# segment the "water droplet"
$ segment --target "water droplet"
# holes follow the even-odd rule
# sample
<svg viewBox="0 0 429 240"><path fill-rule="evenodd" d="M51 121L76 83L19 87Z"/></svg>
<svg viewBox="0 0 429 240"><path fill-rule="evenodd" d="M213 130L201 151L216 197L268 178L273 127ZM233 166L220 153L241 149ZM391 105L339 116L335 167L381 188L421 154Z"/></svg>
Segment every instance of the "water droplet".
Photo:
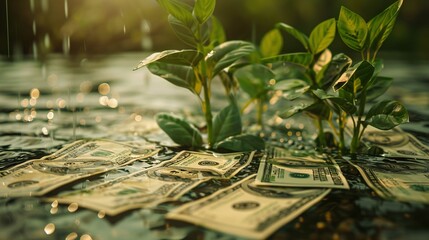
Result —
<svg viewBox="0 0 429 240"><path fill-rule="evenodd" d="M68 211L72 213L73 212L77 211L78 209L78 204L76 203L71 203L68 207Z"/></svg>
<svg viewBox="0 0 429 240"><path fill-rule="evenodd" d="M44 229L45 233L48 235L52 234L55 230L55 225L52 223L50 223L46 225Z"/></svg>
<svg viewBox="0 0 429 240"><path fill-rule="evenodd" d="M99 217L97 218L101 218L100 219L105 217L105 212L103 211L99 211L97 216Z"/></svg>
<svg viewBox="0 0 429 240"><path fill-rule="evenodd" d="M85 234L81 236L80 239L81 240L92 240L92 238L89 234Z"/></svg>
<svg viewBox="0 0 429 240"><path fill-rule="evenodd" d="M73 232L69 234L68 234L65 239L66 240L73 240L77 239L78 235L77 233Z"/></svg>

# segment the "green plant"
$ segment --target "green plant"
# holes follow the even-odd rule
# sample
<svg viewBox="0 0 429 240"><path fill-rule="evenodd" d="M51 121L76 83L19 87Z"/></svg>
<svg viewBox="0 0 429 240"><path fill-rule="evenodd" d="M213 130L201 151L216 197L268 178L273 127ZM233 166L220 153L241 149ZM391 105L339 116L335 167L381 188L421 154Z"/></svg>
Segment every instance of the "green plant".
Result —
<svg viewBox="0 0 429 240"><path fill-rule="evenodd" d="M176 86L184 88L190 91L199 99L206 123L207 135L207 147L209 148L241 151L253 149L264 149L264 143L259 137L243 135L240 113L233 94L225 85L230 102L228 106L223 109L213 118L211 104L211 83L216 76L224 74L227 69L231 67L238 61L254 52L253 44L243 41L225 41L225 36L223 28L219 22L213 15L216 0L196 0L193 7L179 0L157 0L160 5L166 9L169 14L168 20L177 37L192 48L183 50L167 50L153 54L141 61L135 69L146 66L150 72L163 78ZM181 118L170 114L163 113L156 116L159 126L178 144L195 148L202 147L204 143L200 131L188 122Z"/></svg>
<svg viewBox="0 0 429 240"><path fill-rule="evenodd" d="M331 18L320 23L312 30L309 36L290 26L284 23L277 24L277 28L286 32L298 40L307 51L304 53L286 54L271 58L265 59L265 61L286 61L293 64L288 76L284 76L285 79L276 83L273 89L283 91L283 96L288 100L300 100L301 103L292 106L281 113L279 117L288 118L300 112L304 112L309 116L314 119L318 129L318 139L319 147L323 149L327 145L325 137L323 120L330 121L332 116L329 106L312 93L312 90L329 87L329 83L334 79L325 77L326 67L331 60L332 56L331 52L327 49L335 38L336 24L335 19ZM332 75L335 69L343 69L336 68L327 72ZM303 96L307 99L303 101ZM343 58L337 58L338 61Z"/></svg>
<svg viewBox="0 0 429 240"><path fill-rule="evenodd" d="M392 31L394 25L403 1L399 0L392 4L382 12L367 22L359 15L344 7L341 8L337 24L339 34L343 42L350 48L360 53L362 60L351 67L336 81L333 87L340 97L350 104L357 108L357 112L345 112L350 116L353 123L352 138L350 146L350 153L353 155L357 153L363 133L368 125L384 130L390 129L409 120L408 113L404 106L397 101L389 100L385 100L375 103L368 111L365 117L365 109L368 102L373 101L380 96L389 88L392 81L388 78L378 76L383 67L382 61L377 61L376 56L384 42Z"/></svg>
<svg viewBox="0 0 429 240"><path fill-rule="evenodd" d="M257 107L256 116L256 121L259 126L263 127L263 115L265 108L265 106L269 98L269 93L273 90L272 85L276 82L276 78L275 74L267 64L262 64L262 59L272 57L277 55L281 52L283 44L283 39L280 32L276 29L274 29L265 34L262 39L258 49L254 53L251 64L247 64L243 67L236 69L233 74L233 78L238 82L240 87L249 97L249 99L242 108L242 112L253 102L255 102Z"/></svg>
<svg viewBox="0 0 429 240"><path fill-rule="evenodd" d="M382 62L376 58L377 54L383 43L391 32L403 0L399 0L390 6L367 23L357 14L342 6L337 23L337 30L344 43L353 50L360 52L362 57L361 61L352 65L352 60L344 54L338 54L333 57L328 50L325 50L333 40L335 33L335 20L330 19L316 26L309 37L290 26L282 23L276 25L281 29L292 35L301 42L308 53L296 54L287 54L274 57L269 60L276 60L292 62L301 66L293 67L302 73L299 78L278 82L275 88L283 91L286 98L292 100L304 97L310 100L293 106L285 110L280 116L284 118L290 117L299 112L305 112L317 120L319 132L319 143L323 147L325 143L322 120L327 120L337 138L338 149L343 153L346 147L345 134L348 118L352 123L352 137L350 145L350 154L355 155L358 151L361 139L367 126L370 125L383 130L387 130L408 121L408 113L404 106L394 100L384 100L374 103L390 86L393 79L379 76L383 66ZM319 60L315 61L315 55L322 51ZM368 104L374 104L366 113L365 109Z"/></svg>

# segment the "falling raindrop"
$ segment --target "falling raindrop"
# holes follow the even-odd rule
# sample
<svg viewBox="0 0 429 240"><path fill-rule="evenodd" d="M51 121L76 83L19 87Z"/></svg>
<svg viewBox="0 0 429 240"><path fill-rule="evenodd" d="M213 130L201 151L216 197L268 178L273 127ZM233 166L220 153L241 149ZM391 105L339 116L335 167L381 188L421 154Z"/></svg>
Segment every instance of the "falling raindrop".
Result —
<svg viewBox="0 0 429 240"><path fill-rule="evenodd" d="M8 59L10 56L10 46L9 31L9 27L8 10L8 0L6 0L5 3L6 20L6 25L7 39L7 43L8 55Z"/></svg>
<svg viewBox="0 0 429 240"><path fill-rule="evenodd" d="M68 4L67 0L64 0L64 8L65 18L68 18Z"/></svg>

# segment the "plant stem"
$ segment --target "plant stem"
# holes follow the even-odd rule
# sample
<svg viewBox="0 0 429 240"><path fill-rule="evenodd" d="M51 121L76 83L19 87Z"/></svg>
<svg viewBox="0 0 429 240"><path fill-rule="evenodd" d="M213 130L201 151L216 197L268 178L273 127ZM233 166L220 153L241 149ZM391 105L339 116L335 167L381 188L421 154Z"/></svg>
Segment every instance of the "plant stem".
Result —
<svg viewBox="0 0 429 240"><path fill-rule="evenodd" d="M365 88L362 92L362 96L359 103L358 116L357 122L355 126L354 125L353 135L350 152L353 155L351 156L356 155L358 149L360 144L360 138L361 128L360 130L362 123L362 118L364 114L365 109L366 97L366 90Z"/></svg>
<svg viewBox="0 0 429 240"><path fill-rule="evenodd" d="M339 146L340 154L344 154L345 150L345 146L344 131L345 125L343 119L343 112L341 111L338 117L339 136Z"/></svg>
<svg viewBox="0 0 429 240"><path fill-rule="evenodd" d="M262 98L258 98L257 101L258 108L257 111L257 124L261 126L262 129L263 123L263 116L264 108L263 110L264 106L264 99Z"/></svg>
<svg viewBox="0 0 429 240"><path fill-rule="evenodd" d="M326 147L326 140L324 132L322 119L319 116L317 119L317 125L319 132L318 134L319 144L320 149L322 149Z"/></svg>
<svg viewBox="0 0 429 240"><path fill-rule="evenodd" d="M209 87L207 82L207 79L202 80L204 95L203 110L205 117L207 127L208 143L208 148L210 148L212 147L214 143L213 134L213 127L211 107L210 98Z"/></svg>

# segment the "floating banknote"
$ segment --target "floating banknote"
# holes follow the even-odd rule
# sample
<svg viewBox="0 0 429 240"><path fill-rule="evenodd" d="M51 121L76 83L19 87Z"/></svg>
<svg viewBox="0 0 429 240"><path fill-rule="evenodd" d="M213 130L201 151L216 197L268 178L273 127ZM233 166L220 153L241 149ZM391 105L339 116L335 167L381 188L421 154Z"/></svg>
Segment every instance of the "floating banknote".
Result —
<svg viewBox="0 0 429 240"><path fill-rule="evenodd" d="M377 146L383 149L384 153L385 151L384 156L389 157L417 158L425 159L429 160L429 147L420 142L420 141L410 134L403 131L398 128L393 129L388 131L382 131L369 126L365 132L362 138L364 142Z"/></svg>
<svg viewBox="0 0 429 240"><path fill-rule="evenodd" d="M346 179L342 173L340 168L333 158L324 155L316 156L316 155L297 157L287 157L281 148L274 147L267 150L267 153L260 163L257 176L255 183L261 186L278 186L301 187L312 187L333 188L350 189Z"/></svg>
<svg viewBox="0 0 429 240"><path fill-rule="evenodd" d="M369 159L355 160L349 163L357 168L362 175L367 184L379 195L384 198L410 202L422 202L428 204L429 202L429 161L422 159L406 159L402 158L398 159L388 158L373 158Z"/></svg>
<svg viewBox="0 0 429 240"><path fill-rule="evenodd" d="M68 145L52 154L37 160L32 160L0 172L0 196L7 197L32 196L39 196L70 182L104 172L140 159L144 159L157 153L158 150L152 147L146 149L142 148L138 148L121 143L104 140L80 140Z"/></svg>
<svg viewBox="0 0 429 240"><path fill-rule="evenodd" d="M230 177L249 164L252 159L254 152L250 153L239 153L214 156L213 154L183 151L172 159L164 162L157 166L147 169L80 191L76 191L63 194L49 200L56 200L61 203L77 204L84 207L98 211L101 211L109 215L116 215L125 211L137 208L149 207L153 207L163 202L176 200L191 189L201 183L216 177L221 173L225 174ZM210 160L210 167L197 163L208 163Z"/></svg>
<svg viewBox="0 0 429 240"><path fill-rule="evenodd" d="M167 214L167 219L185 221L215 230L247 238L264 239L266 238L279 228L298 216L319 201L329 193L330 189L310 189L277 187L261 187L254 185L255 175L252 175L235 184L208 197L184 205Z"/></svg>

